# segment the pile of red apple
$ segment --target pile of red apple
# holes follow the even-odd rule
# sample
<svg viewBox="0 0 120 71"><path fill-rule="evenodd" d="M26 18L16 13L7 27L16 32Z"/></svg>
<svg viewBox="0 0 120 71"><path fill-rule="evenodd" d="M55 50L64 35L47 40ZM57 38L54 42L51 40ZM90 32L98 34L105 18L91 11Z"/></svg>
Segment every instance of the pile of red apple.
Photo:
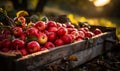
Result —
<svg viewBox="0 0 120 71"><path fill-rule="evenodd" d="M34 23L30 22L31 23L26 23L26 19L25 18L21 16L22 17L18 17L14 19L15 24L10 28L12 29L3 29L0 33L0 51L10 53L19 53L23 56L36 52L40 51L49 50L53 48L57 48L57 46L59 46L68 44L85 39L86 38L90 38L101 33L102 33L100 29L95 29L93 32L88 29L90 28L84 27L77 29L76 30L75 26L69 23L69 24L66 23L62 24L64 23L60 23L53 21L48 21L47 23L43 21L38 21Z"/></svg>

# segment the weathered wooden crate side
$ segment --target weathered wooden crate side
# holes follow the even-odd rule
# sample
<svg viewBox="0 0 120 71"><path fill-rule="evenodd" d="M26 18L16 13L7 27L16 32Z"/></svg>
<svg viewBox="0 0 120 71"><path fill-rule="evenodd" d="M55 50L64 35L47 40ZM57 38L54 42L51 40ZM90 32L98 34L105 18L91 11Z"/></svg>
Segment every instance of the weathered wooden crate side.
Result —
<svg viewBox="0 0 120 71"><path fill-rule="evenodd" d="M29 55L25 57L18 59L16 61L17 64L16 65L18 68L22 66L26 68L20 68L26 70L31 70L36 68L37 67L42 67L44 65L52 62L59 59L72 54L79 51L80 50L84 49L85 46L86 48L88 47L84 44L88 43L86 41L82 41L80 42L74 43L62 46L56 48L49 51L45 53L40 54L39 52L34 54Z"/></svg>
<svg viewBox="0 0 120 71"><path fill-rule="evenodd" d="M97 56L102 54L106 52L107 51L111 50L114 46L116 44L112 44L114 43L107 41L109 42L105 41L108 39L115 40L115 37L114 32L112 33L107 33L109 34L105 36L107 37L103 37L106 39L102 39L100 36L100 38L96 40L96 42L100 40L101 41L99 44L99 42L95 45L92 47L87 49L80 52L78 52L72 55L78 57L78 61L75 61L71 62L71 68L73 68L88 61L96 57Z"/></svg>

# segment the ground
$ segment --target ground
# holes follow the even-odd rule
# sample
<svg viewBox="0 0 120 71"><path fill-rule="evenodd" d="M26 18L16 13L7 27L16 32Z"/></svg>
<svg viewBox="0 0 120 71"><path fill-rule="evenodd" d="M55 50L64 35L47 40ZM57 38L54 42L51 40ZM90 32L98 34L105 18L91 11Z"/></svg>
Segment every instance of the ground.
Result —
<svg viewBox="0 0 120 71"><path fill-rule="evenodd" d="M109 51L104 54L97 57L88 62L86 62L86 63L79 66L72 70L73 71L120 71L120 43L118 46L117 44L114 48L113 46L113 49Z"/></svg>

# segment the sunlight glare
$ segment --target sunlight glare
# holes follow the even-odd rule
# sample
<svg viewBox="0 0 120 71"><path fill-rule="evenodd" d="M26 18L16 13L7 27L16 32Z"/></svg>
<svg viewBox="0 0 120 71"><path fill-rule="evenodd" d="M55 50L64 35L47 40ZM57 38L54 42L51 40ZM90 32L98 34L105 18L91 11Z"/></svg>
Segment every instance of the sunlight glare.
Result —
<svg viewBox="0 0 120 71"><path fill-rule="evenodd" d="M96 7L101 7L106 5L111 2L109 1L111 0L94 0L93 2Z"/></svg>

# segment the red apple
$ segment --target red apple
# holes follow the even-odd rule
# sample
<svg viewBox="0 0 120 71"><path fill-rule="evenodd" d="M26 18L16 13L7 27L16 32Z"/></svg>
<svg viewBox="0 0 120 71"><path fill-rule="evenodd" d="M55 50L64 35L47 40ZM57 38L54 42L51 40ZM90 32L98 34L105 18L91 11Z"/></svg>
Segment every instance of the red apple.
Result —
<svg viewBox="0 0 120 71"><path fill-rule="evenodd" d="M27 44L27 49L30 53L34 53L35 52L40 51L41 48L39 43L36 41L32 41Z"/></svg>
<svg viewBox="0 0 120 71"><path fill-rule="evenodd" d="M21 16L21 17L18 18L18 20L21 24L23 28L24 27L27 26L26 21L26 19L25 18Z"/></svg>
<svg viewBox="0 0 120 71"><path fill-rule="evenodd" d="M84 38L81 38L80 36L78 37L74 40L79 41L83 39Z"/></svg>
<svg viewBox="0 0 120 71"><path fill-rule="evenodd" d="M45 22L41 21L39 21L35 23L35 27L41 31L45 30L46 26Z"/></svg>
<svg viewBox="0 0 120 71"><path fill-rule="evenodd" d="M57 23L57 28L62 27L62 24L57 22L56 25Z"/></svg>
<svg viewBox="0 0 120 71"><path fill-rule="evenodd" d="M89 30L90 32L89 28L85 27L84 26L84 30L88 32Z"/></svg>
<svg viewBox="0 0 120 71"><path fill-rule="evenodd" d="M45 43L44 47L48 49L56 47L55 46L52 42L48 42L46 43Z"/></svg>
<svg viewBox="0 0 120 71"><path fill-rule="evenodd" d="M61 38L65 44L68 44L72 42L72 37L68 34L65 35L61 37Z"/></svg>
<svg viewBox="0 0 120 71"><path fill-rule="evenodd" d="M23 31L21 27L13 27L13 31L12 29L14 35L18 37L19 36L23 33Z"/></svg>
<svg viewBox="0 0 120 71"><path fill-rule="evenodd" d="M69 34L72 34L75 38L75 39L79 36L79 32L77 31L73 31Z"/></svg>
<svg viewBox="0 0 120 71"><path fill-rule="evenodd" d="M10 39L12 35L12 31L7 29L3 30L3 33L1 34L4 34L6 39Z"/></svg>
<svg viewBox="0 0 120 71"><path fill-rule="evenodd" d="M86 31L85 37L86 37L90 38L94 36L94 33L93 33L89 31L87 33Z"/></svg>
<svg viewBox="0 0 120 71"><path fill-rule="evenodd" d="M48 36L47 34L48 38L48 41L53 42L57 39L57 34L53 32L49 32Z"/></svg>
<svg viewBox="0 0 120 71"><path fill-rule="evenodd" d="M11 46L11 41L9 39L5 39L1 42L2 48L10 48Z"/></svg>
<svg viewBox="0 0 120 71"><path fill-rule="evenodd" d="M12 42L12 48L17 50L20 49L24 48L25 46L25 42L23 40L17 39L13 39Z"/></svg>
<svg viewBox="0 0 120 71"><path fill-rule="evenodd" d="M49 27L48 30L48 32L55 32L56 33L58 29L56 28L58 27Z"/></svg>
<svg viewBox="0 0 120 71"><path fill-rule="evenodd" d="M8 53L18 55L22 56L22 52L21 54L20 50L9 50Z"/></svg>
<svg viewBox="0 0 120 71"><path fill-rule="evenodd" d="M44 30L43 33L45 33L47 35L50 33L46 30Z"/></svg>
<svg viewBox="0 0 120 71"><path fill-rule="evenodd" d="M6 39L6 38L5 34L0 34L0 41L1 41L5 39Z"/></svg>
<svg viewBox="0 0 120 71"><path fill-rule="evenodd" d="M7 52L11 49L7 48L2 48L1 51L3 52Z"/></svg>
<svg viewBox="0 0 120 71"><path fill-rule="evenodd" d="M2 46L2 41L0 41L0 51L3 47Z"/></svg>
<svg viewBox="0 0 120 71"><path fill-rule="evenodd" d="M76 27L72 24L66 24L66 27L69 28L74 28Z"/></svg>
<svg viewBox="0 0 120 71"><path fill-rule="evenodd" d="M26 19L22 16L20 17L18 17L18 21L23 22L21 23L26 23Z"/></svg>
<svg viewBox="0 0 120 71"><path fill-rule="evenodd" d="M48 27L57 27L57 25L55 21L49 21L47 24Z"/></svg>
<svg viewBox="0 0 120 71"><path fill-rule="evenodd" d="M22 33L20 36L20 39L24 41L26 40L26 34Z"/></svg>
<svg viewBox="0 0 120 71"><path fill-rule="evenodd" d="M46 43L48 39L47 35L43 33L39 33L38 38L38 42L41 44L45 44Z"/></svg>
<svg viewBox="0 0 120 71"><path fill-rule="evenodd" d="M10 35L11 35L11 31L9 30L5 30L4 29L3 34Z"/></svg>
<svg viewBox="0 0 120 71"><path fill-rule="evenodd" d="M60 36L62 36L68 33L68 30L64 27L59 27L57 31L57 34Z"/></svg>
<svg viewBox="0 0 120 71"><path fill-rule="evenodd" d="M49 49L46 49L48 48L42 47L40 51L44 51Z"/></svg>
<svg viewBox="0 0 120 71"><path fill-rule="evenodd" d="M14 21L16 25L17 26L23 27L27 26L26 21L26 19L25 18L21 16L22 17L16 17L15 16Z"/></svg>
<svg viewBox="0 0 120 71"><path fill-rule="evenodd" d="M12 34L8 34L6 33L1 35L0 34L0 39L1 41L5 39L11 39L13 35Z"/></svg>
<svg viewBox="0 0 120 71"><path fill-rule="evenodd" d="M96 35L101 34L103 32L99 29L97 28L92 32Z"/></svg>
<svg viewBox="0 0 120 71"><path fill-rule="evenodd" d="M55 41L55 45L58 46L64 45L64 43L62 39L58 39Z"/></svg>
<svg viewBox="0 0 120 71"><path fill-rule="evenodd" d="M80 36L83 40L85 37L85 33L82 31L78 31L79 35L79 38Z"/></svg>
<svg viewBox="0 0 120 71"><path fill-rule="evenodd" d="M38 29L33 27L31 27L30 29L29 27L26 31L26 34L29 36L37 36L38 34Z"/></svg>
<svg viewBox="0 0 120 71"><path fill-rule="evenodd" d="M67 27L66 24L61 24L63 25L61 26L66 28Z"/></svg>
<svg viewBox="0 0 120 71"><path fill-rule="evenodd" d="M84 33L85 35L87 31L88 33L87 28L85 31L85 28L79 28L78 31L83 31Z"/></svg>
<svg viewBox="0 0 120 71"><path fill-rule="evenodd" d="M69 35L72 31L79 31L75 28L67 28L68 32Z"/></svg>
<svg viewBox="0 0 120 71"><path fill-rule="evenodd" d="M74 42L75 38L76 37L72 34L69 34L70 38L71 38L71 42Z"/></svg>
<svg viewBox="0 0 120 71"><path fill-rule="evenodd" d="M28 53L26 49L24 48L22 49L20 49L20 51L23 57L24 56L28 54Z"/></svg>

